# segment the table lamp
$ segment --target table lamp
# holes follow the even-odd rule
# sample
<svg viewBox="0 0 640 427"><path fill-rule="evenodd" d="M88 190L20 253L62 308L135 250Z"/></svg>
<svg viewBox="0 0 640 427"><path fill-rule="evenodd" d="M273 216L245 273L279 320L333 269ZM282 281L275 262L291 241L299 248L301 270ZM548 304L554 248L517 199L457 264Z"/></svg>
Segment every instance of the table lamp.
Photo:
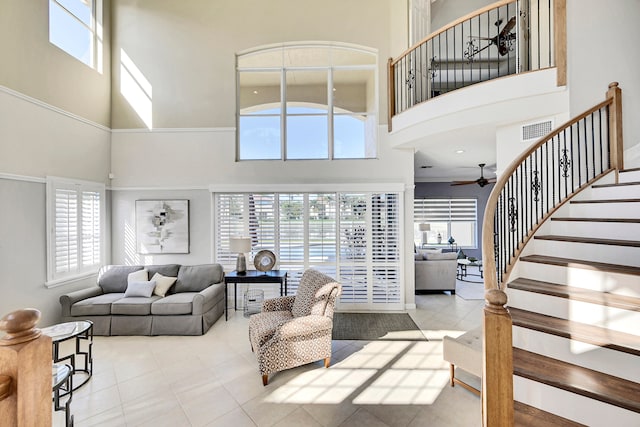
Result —
<svg viewBox="0 0 640 427"><path fill-rule="evenodd" d="M423 232L422 233L422 244L425 245L426 245L428 240L427 236L427 232L431 230L430 225L431 224L425 223L420 223L419 226L419 231Z"/></svg>
<svg viewBox="0 0 640 427"><path fill-rule="evenodd" d="M236 265L236 270L238 274L242 274L246 273L246 259L244 253L251 251L251 239L247 237L231 237L230 240L229 247L231 252L237 252L238 254Z"/></svg>

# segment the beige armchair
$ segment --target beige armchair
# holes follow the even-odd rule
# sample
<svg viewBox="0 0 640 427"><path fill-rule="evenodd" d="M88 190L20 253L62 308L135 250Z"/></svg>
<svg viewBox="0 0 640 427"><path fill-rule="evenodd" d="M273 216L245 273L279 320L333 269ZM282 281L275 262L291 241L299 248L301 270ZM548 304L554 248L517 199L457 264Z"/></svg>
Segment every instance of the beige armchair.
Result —
<svg viewBox="0 0 640 427"><path fill-rule="evenodd" d="M324 359L325 368L329 366L331 355L331 341L334 309L337 298L341 292L341 286L334 279L310 268L302 276L296 296L287 296L264 301L261 313L251 315L249 322L249 337L252 349L256 354L263 383L266 387L269 374Z"/></svg>

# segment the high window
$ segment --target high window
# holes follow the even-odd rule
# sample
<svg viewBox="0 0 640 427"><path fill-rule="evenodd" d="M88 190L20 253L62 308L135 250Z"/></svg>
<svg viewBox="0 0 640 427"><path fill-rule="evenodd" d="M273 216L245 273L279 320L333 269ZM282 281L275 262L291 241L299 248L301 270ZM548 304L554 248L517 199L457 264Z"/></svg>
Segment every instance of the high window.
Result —
<svg viewBox="0 0 640 427"><path fill-rule="evenodd" d="M49 41L77 59L98 71L102 72L102 41L103 37L102 22L102 0L49 0Z"/></svg>
<svg viewBox="0 0 640 427"><path fill-rule="evenodd" d="M372 51L348 46L310 44L306 45L281 45L240 54L237 58L238 125L237 160L294 159L353 159L372 158L376 156L377 112L376 54Z"/></svg>
<svg viewBox="0 0 640 427"><path fill-rule="evenodd" d="M47 286L54 286L63 282L81 278L96 272L104 262L105 216L105 184L91 182L47 177L47 256L48 260L47 271Z"/></svg>
<svg viewBox="0 0 640 427"><path fill-rule="evenodd" d="M477 199L414 199L414 242L418 247L425 246L449 245L448 240L453 237L458 247L467 248L477 248ZM420 231L420 224L429 224L430 231Z"/></svg>
<svg viewBox="0 0 640 427"><path fill-rule="evenodd" d="M340 303L341 307L396 309L403 309L400 254L400 192L286 192L280 193L215 193L215 212L214 225L215 259L229 271L234 269L237 254L229 252L229 238L239 235L251 237L252 249L248 264L259 250L266 249L273 251L277 259L276 267L289 271L289 294L295 294L302 272L308 268L314 268L334 277L341 282L343 289Z"/></svg>

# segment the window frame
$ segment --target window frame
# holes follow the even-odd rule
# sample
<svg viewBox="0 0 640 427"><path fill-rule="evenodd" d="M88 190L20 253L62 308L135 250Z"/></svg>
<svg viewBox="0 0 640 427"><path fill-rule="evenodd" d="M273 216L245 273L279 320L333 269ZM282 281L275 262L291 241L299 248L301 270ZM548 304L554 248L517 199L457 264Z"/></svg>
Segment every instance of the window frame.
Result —
<svg viewBox="0 0 640 427"><path fill-rule="evenodd" d="M369 119L373 119L377 130L379 120L378 51L360 46L333 43L329 44L320 44L282 44L275 47L269 46L238 53L236 59L236 161L254 161L275 160L284 161L307 160L348 160L375 159L378 155L378 139L377 131L371 132L365 127ZM327 157L288 158L287 118L292 117L300 117L305 115L293 113L289 114L287 110L287 104L291 104L287 97L287 72L302 72L307 71L312 72L327 71L327 105L321 105L326 108L327 126ZM249 73L274 72L280 73L280 99L278 103L280 111L280 158L272 156L264 158L241 158L241 118L246 117L267 116L241 113L241 73ZM320 66L316 64L307 66L301 65L285 65L284 62L279 66L251 67L239 67L238 62L242 56L256 53L290 49L319 48L350 50L371 55L374 59L372 64L337 65L333 64ZM373 102L374 108L370 111L348 111L335 106L332 88L334 88L334 71L369 70L373 72ZM364 119L364 153L362 157L335 156L335 116L356 118L360 117ZM369 133L373 133L373 141L366 141ZM301 105L309 104L305 101L296 101ZM274 103L266 104L273 108Z"/></svg>
<svg viewBox="0 0 640 427"><path fill-rule="evenodd" d="M49 33L48 38L50 43L89 67L101 73L103 69L103 0L87 0L90 11L91 22L89 26L79 17L62 4L59 0L49 0L48 20L49 28ZM55 43L51 40L52 22L52 9L54 7L66 14L87 30L90 37L90 49L88 63L65 48Z"/></svg>
<svg viewBox="0 0 640 427"><path fill-rule="evenodd" d="M47 252L47 279L44 285L49 288L59 286L89 277L96 274L105 262L106 258L106 187L104 183L58 177L46 176L46 218L47 240L46 244ZM78 196L76 206L77 212L75 245L77 253L77 267L65 272L57 272L56 253L57 244L56 231L57 211L56 207L58 190L68 190L75 191ZM97 193L99 198L98 226L100 235L98 244L99 254L97 261L87 265L83 264L83 210L83 196L85 192ZM96 225L92 223L94 230ZM91 246L95 250L95 245Z"/></svg>

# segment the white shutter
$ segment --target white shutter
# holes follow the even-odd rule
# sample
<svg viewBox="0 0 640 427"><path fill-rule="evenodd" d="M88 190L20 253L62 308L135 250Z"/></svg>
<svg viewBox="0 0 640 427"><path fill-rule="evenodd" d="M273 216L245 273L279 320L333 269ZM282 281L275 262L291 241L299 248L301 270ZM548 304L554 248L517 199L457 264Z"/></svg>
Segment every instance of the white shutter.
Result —
<svg viewBox="0 0 640 427"><path fill-rule="evenodd" d="M68 280L72 280L97 271L100 266L104 261L103 245L104 241L104 209L105 191L104 184L92 182L66 179L62 178L47 177L47 228L49 232L47 246L47 286L53 286Z"/></svg>
<svg viewBox="0 0 640 427"><path fill-rule="evenodd" d="M259 251L264 249L274 251L276 247L276 198L275 194L248 194L248 201L249 227L249 235L252 240L252 247L253 255Z"/></svg>
<svg viewBox="0 0 640 427"><path fill-rule="evenodd" d="M302 272L305 267L306 252L305 247L305 221L306 215L305 211L304 194L278 194L279 212L279 238L277 254L280 261L278 267L290 271L288 282L289 295L294 295L297 291L297 289L301 275L292 272Z"/></svg>
<svg viewBox="0 0 640 427"><path fill-rule="evenodd" d="M54 236L55 258L55 272L56 276L61 274L75 272L78 268L78 191L75 189L63 188L55 188L55 225Z"/></svg>
<svg viewBox="0 0 640 427"><path fill-rule="evenodd" d="M237 254L229 251L230 237L245 235L244 228L244 198L242 194L217 194L216 199L216 208L215 231L216 235L215 242L215 255L216 262L222 265L225 269L232 270L235 268Z"/></svg>
<svg viewBox="0 0 640 427"><path fill-rule="evenodd" d="M372 262L373 266L372 277L372 303L378 304L401 303L400 263L400 219L399 198L398 194L390 194L383 193L372 195L371 211L372 249Z"/></svg>

